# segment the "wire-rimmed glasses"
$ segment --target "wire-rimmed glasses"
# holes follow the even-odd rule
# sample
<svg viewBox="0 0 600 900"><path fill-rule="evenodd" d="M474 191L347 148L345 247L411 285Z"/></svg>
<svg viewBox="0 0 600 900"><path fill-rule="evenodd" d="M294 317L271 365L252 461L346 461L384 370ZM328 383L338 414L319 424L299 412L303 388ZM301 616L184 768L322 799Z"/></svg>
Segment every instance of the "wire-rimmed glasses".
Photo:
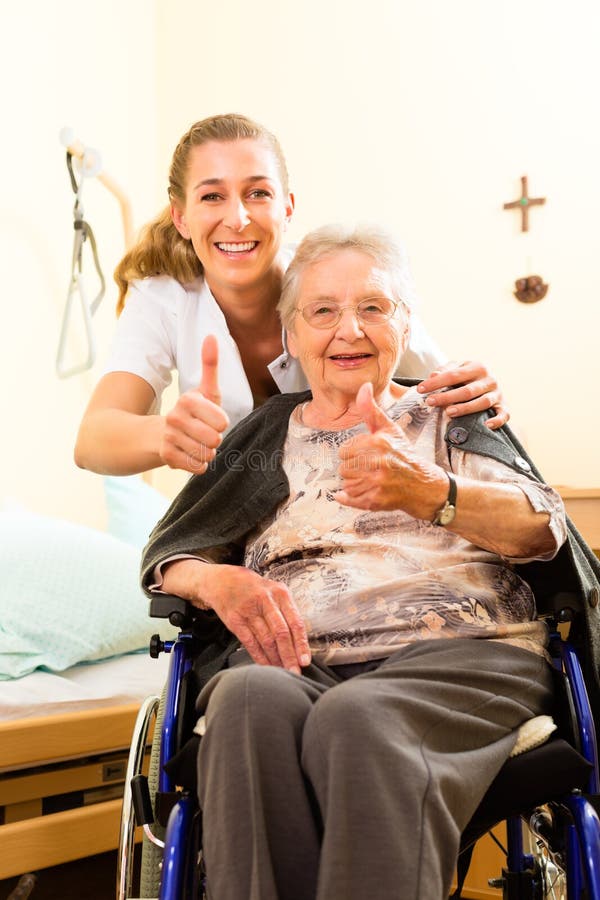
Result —
<svg viewBox="0 0 600 900"><path fill-rule="evenodd" d="M360 323L367 325L380 325L392 318L397 308L397 303L386 297L370 297L361 301L356 305L347 305L342 306L333 301L323 299L312 302L297 310L311 327L324 329L334 326L340 321L344 309L352 309Z"/></svg>

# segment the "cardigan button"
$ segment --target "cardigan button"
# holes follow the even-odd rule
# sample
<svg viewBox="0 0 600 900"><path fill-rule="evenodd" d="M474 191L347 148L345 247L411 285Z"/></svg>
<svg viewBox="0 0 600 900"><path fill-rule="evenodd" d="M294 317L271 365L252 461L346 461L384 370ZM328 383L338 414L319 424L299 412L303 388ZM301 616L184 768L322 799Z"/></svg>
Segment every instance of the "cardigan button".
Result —
<svg viewBox="0 0 600 900"><path fill-rule="evenodd" d="M451 443L459 445L464 443L467 441L469 433L467 429L461 426L454 426L449 429L448 434L448 438Z"/></svg>
<svg viewBox="0 0 600 900"><path fill-rule="evenodd" d="M520 469L525 472L531 472L531 466L527 460L520 456L516 456L514 460L514 464Z"/></svg>
<svg viewBox="0 0 600 900"><path fill-rule="evenodd" d="M592 587L590 590L588 600L590 607L594 608L597 607L600 599L600 593L598 587Z"/></svg>

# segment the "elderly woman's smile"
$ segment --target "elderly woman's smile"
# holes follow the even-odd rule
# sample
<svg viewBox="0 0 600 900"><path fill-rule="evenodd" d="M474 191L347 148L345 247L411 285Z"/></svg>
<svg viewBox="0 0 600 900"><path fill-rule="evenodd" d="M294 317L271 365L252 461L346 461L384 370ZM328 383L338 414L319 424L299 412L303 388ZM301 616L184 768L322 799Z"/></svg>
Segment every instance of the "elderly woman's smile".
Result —
<svg viewBox="0 0 600 900"><path fill-rule="evenodd" d="M408 317L405 307L394 299L391 279L368 253L354 249L343 249L328 254L305 268L300 278L295 315L289 327L288 341L290 352L300 360L313 394L312 408L331 411L332 406L342 412L350 409L361 385L367 381L372 383L375 397L384 399L390 390L390 382L407 341Z"/></svg>
<svg viewBox="0 0 600 900"><path fill-rule="evenodd" d="M367 353L357 353L353 354L333 354L328 357L342 368L349 367L353 367L362 363L363 361L371 358L373 354Z"/></svg>

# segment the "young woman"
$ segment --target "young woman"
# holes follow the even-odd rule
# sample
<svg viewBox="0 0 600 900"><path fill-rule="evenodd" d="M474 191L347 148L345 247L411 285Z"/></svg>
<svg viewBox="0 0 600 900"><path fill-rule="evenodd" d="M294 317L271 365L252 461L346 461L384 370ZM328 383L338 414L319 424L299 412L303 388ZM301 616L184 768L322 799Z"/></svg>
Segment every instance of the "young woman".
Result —
<svg viewBox="0 0 600 900"><path fill-rule="evenodd" d="M118 309L121 313L108 365L92 396L81 423L75 450L76 464L102 474L132 474L163 465L201 473L221 442L223 432L271 395L307 387L299 364L288 354L277 309L282 279L293 252L282 244L294 207L285 160L277 139L263 127L241 115L219 115L196 123L181 139L174 153L169 176L169 206L145 229L138 244L124 258L114 274L120 289ZM499 427L509 419L495 381L481 364L469 362L429 376L420 387L423 393L451 390L431 395L429 404L447 407L449 415L459 415L494 407L497 414L488 420L490 427ZM399 374L422 378L445 361L441 353L418 322L413 322L411 337ZM160 399L174 369L178 372L180 396L172 410L160 415Z"/></svg>

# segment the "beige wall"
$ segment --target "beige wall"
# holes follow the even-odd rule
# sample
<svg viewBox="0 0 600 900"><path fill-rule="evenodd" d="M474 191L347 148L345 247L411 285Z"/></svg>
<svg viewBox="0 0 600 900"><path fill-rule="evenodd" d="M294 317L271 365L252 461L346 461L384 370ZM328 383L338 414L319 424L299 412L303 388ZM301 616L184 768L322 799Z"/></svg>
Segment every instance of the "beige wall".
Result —
<svg viewBox="0 0 600 900"><path fill-rule="evenodd" d="M132 198L136 219L150 216L156 206L156 19L154 3L147 0L104 0L100 3L82 3L75 0L26 0L18 4L2 1L2 50L0 57L2 136L0 151L2 186L0 197L0 264L3 289L0 310L3 374L0 482L0 500L15 499L33 509L97 524L103 523L102 483L98 477L76 470L71 457L77 425L98 371L60 382L53 370L70 275L73 238L73 201L59 132L63 126L72 126L85 144L100 150L106 170L124 185ZM114 326L115 289L111 273L124 248L117 201L95 180L85 184L82 199L85 216L95 231L108 291L95 321L100 358ZM91 256L86 263L89 294L96 295ZM86 350L79 331L79 352Z"/></svg>
<svg viewBox="0 0 600 900"><path fill-rule="evenodd" d="M57 132L71 124L85 143L100 149L106 167L128 190L139 225L163 203L166 171L174 142L194 119L233 109L257 117L278 133L286 151L298 204L291 238L324 221L344 219L381 220L406 239L422 301L422 317L446 352L457 359L484 359L500 378L514 418L546 477L555 483L599 486L597 394L600 372L596 349L600 330L597 216L600 209L598 95L600 80L600 8L594 0L507 0L499 5L480 0L345 0L265 0L206 4L193 0L110 0L82 5L74 0L32 0L3 9L3 122L0 262L4 289L0 313L5 367L0 497L13 496L35 508L97 523L103 518L99 478L76 470L71 461L72 444L82 408L100 369L63 383L54 376L54 358L70 270L72 197ZM109 287L97 323L101 357L112 332L115 293L110 276L123 247L116 201L96 182L87 184L83 198L86 215L95 230ZM503 202L516 198L521 174L529 174L531 192L548 197L546 207L531 210L531 233L520 234L517 215L502 211ZM512 297L513 280L535 271L551 284L547 299L530 307ZM155 480L161 487L173 482L163 474Z"/></svg>

